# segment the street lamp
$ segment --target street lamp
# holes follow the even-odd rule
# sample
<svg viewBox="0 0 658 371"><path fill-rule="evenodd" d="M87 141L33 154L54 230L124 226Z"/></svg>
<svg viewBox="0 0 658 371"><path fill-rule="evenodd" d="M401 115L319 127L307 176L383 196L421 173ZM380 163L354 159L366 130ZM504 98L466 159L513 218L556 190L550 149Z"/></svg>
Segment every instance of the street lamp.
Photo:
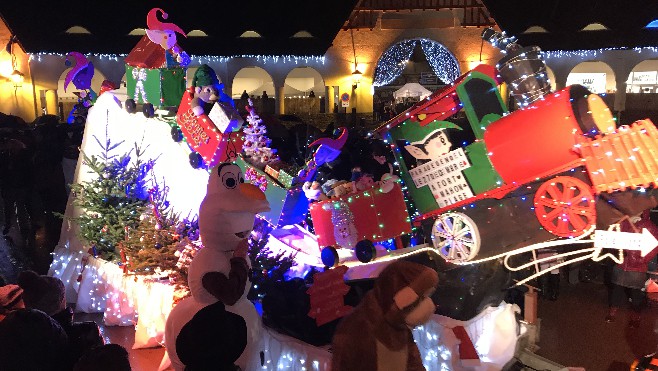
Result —
<svg viewBox="0 0 658 371"><path fill-rule="evenodd" d="M354 69L356 70L352 73L352 79L353 83L352 88L354 90L356 90L361 80L362 74L358 69Z"/></svg>
<svg viewBox="0 0 658 371"><path fill-rule="evenodd" d="M15 70L11 73L10 78L15 85L17 86L21 85L24 80L24 74L19 71L15 69L13 69Z"/></svg>

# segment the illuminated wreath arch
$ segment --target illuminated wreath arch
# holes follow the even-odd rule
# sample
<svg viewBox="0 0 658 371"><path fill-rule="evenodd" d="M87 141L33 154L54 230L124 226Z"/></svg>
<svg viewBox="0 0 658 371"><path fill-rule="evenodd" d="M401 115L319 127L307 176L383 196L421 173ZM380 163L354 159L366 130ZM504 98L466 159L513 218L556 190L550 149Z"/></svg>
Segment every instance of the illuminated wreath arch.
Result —
<svg viewBox="0 0 658 371"><path fill-rule="evenodd" d="M388 48L382 55L378 61L375 69L373 86L382 86L387 85L394 81L402 72L414 49L419 41L425 56L437 77L447 84L452 82L461 75L458 63L453 54L443 45L433 40L421 38L400 41Z"/></svg>

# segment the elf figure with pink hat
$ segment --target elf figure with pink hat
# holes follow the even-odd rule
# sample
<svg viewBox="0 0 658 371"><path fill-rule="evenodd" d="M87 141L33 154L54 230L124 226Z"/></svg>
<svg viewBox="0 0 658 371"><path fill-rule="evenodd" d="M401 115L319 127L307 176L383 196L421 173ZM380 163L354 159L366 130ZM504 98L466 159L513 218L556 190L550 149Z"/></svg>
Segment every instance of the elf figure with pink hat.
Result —
<svg viewBox="0 0 658 371"><path fill-rule="evenodd" d="M176 32L186 37L186 33L179 27L175 24L162 22L158 20L157 13L160 12L163 19L168 19L168 14L159 8L152 8L147 15L147 26L146 33L148 37L152 42L161 46L165 51L167 62L167 67L172 67L178 65L185 67L191 62L190 58L186 52L181 49L177 42Z"/></svg>

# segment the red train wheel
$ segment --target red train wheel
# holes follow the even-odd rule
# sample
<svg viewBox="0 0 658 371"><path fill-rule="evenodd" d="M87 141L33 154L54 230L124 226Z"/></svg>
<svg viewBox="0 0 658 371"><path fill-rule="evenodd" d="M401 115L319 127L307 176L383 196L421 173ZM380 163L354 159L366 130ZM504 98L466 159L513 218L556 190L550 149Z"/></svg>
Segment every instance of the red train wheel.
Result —
<svg viewBox="0 0 658 371"><path fill-rule="evenodd" d="M547 181L540 186L534 197L535 212L540 223L548 232L560 237L575 237L580 235L596 223L595 199L590 186L579 179L567 176L560 176Z"/></svg>

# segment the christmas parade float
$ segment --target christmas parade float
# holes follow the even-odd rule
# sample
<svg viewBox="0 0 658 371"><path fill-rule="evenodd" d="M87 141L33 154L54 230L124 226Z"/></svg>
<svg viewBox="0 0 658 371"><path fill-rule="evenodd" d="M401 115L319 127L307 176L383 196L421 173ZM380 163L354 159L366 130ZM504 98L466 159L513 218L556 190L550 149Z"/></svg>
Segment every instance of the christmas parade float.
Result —
<svg viewBox="0 0 658 371"><path fill-rule="evenodd" d="M277 156L265 124L249 101L247 117L240 117L213 69L201 64L190 83L184 79L190 59L177 43L175 34L186 35L179 27L156 19L161 9L150 10L147 34L126 58L127 98L123 101L107 90L88 111L85 132L59 245L49 273L62 279L67 287L67 300L84 312L103 312L106 325L136 325L135 348L165 345L174 363L178 367L198 355L198 349L179 348L178 340L211 330L214 317L228 322L243 346L218 355L222 362L235 362L245 369L330 369L329 343L341 317L349 314L385 267L400 259L422 263L438 272L438 285L431 297L438 311L412 333L426 369L501 369L514 355L520 330L514 306L503 301L512 273L556 257L532 259L538 248L565 247L563 256L578 256L566 263L609 256L619 261L622 248L651 249L656 245L631 236L623 247L611 235L622 219L657 205L652 197L658 171L653 155L658 145L658 131L648 119L618 128L602 98L577 85L551 93L540 51L536 47L522 48L506 37L486 29L482 36L508 53L496 67L481 65L384 124L368 137L342 127L329 137L309 139L308 157L298 165ZM242 281L229 300L222 293L238 252L249 268L251 284ZM231 197L217 197L244 188L254 198L265 198L270 208L251 208ZM520 107L509 113L498 88L505 81ZM227 232L213 225L214 219L228 220L222 229L239 220L240 230ZM257 317L248 298L262 305L262 315ZM519 283L546 272L531 271ZM178 313L170 319L165 340L165 324L170 313ZM616 255L604 254L602 248L613 248ZM244 253L247 236L251 249ZM140 104L144 114L134 114ZM228 341L224 334L215 341ZM594 247L573 248L588 243Z"/></svg>

